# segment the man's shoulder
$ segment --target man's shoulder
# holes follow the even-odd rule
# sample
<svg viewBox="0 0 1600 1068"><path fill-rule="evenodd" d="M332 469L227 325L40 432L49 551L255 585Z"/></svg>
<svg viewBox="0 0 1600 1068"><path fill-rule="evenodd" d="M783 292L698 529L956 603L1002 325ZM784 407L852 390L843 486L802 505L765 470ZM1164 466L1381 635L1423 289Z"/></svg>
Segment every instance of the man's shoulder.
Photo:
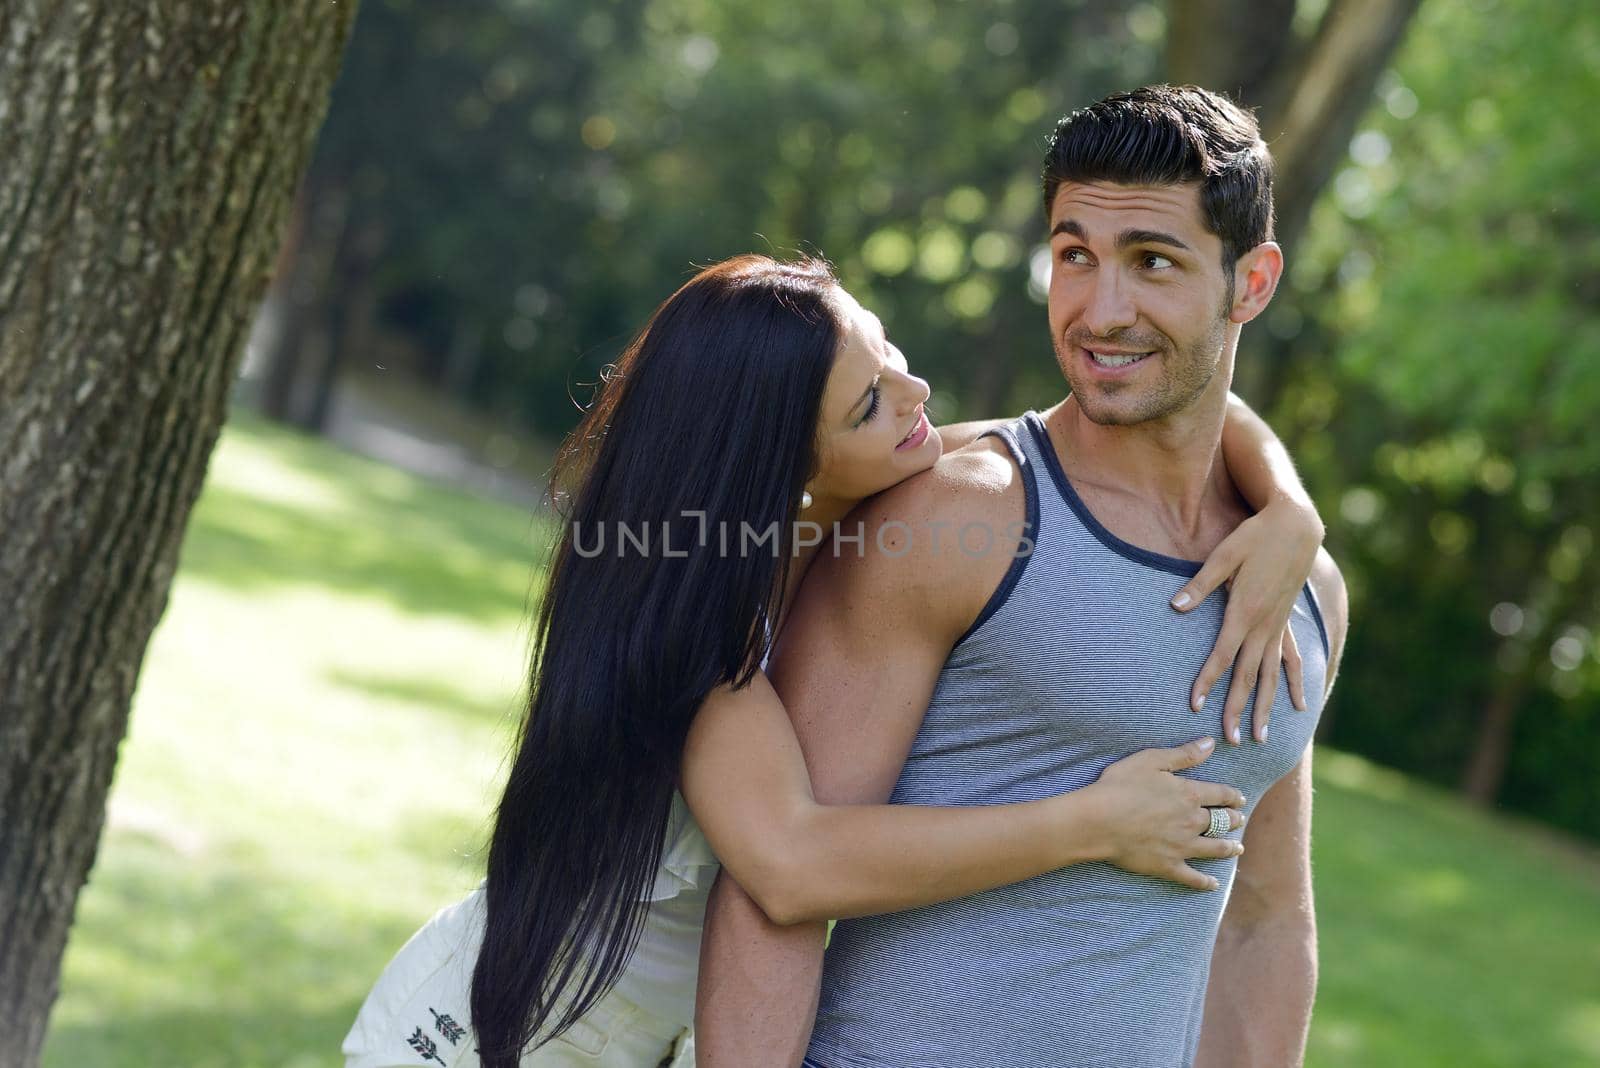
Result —
<svg viewBox="0 0 1600 1068"><path fill-rule="evenodd" d="M860 601L875 600L907 610L926 611L958 622L979 610L1010 564L1026 512L1025 497L1017 468L1004 444L991 435L942 457L935 465L861 503L840 525L841 532L855 540L849 544L842 539L816 566L837 595Z"/></svg>
<svg viewBox="0 0 1600 1068"><path fill-rule="evenodd" d="M869 524L897 521L914 524L931 521L947 523L958 522L987 514L1002 498L1015 494L1020 515L1023 498L1018 469L1002 439L987 435L943 456L931 467L864 501L853 515Z"/></svg>

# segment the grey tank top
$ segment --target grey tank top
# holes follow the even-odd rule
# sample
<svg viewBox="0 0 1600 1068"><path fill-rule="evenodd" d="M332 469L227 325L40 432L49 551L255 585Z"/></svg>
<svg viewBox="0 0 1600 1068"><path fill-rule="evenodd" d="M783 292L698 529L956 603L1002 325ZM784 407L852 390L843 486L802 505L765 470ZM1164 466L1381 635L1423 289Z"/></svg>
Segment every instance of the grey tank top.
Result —
<svg viewBox="0 0 1600 1068"><path fill-rule="evenodd" d="M1247 711L1242 746L1220 739L1220 713L1231 675L1223 675L1200 715L1188 711L1187 694L1219 631L1225 602L1221 591L1184 616L1167 602L1200 565L1138 548L1116 537L1094 518L1068 482L1040 417L1031 412L995 430L1022 471L1034 550L1016 559L983 611L949 655L891 801L899 804L974 805L1028 801L1091 785L1107 765L1143 748L1176 746L1208 733L1220 742L1209 760L1182 775L1237 786L1252 809L1265 790L1295 766L1310 742L1320 711L1328 651L1325 629L1309 586L1298 599L1291 622L1302 655L1309 712L1293 711L1281 679L1265 745L1250 740ZM1228 859L1194 859L1193 867L1218 879L1222 889L1204 893L1100 863L1083 864L938 906L842 922L833 931L808 1063L829 1068L1171 1067L1191 1064L1195 1055L1214 939L1237 861Z"/></svg>

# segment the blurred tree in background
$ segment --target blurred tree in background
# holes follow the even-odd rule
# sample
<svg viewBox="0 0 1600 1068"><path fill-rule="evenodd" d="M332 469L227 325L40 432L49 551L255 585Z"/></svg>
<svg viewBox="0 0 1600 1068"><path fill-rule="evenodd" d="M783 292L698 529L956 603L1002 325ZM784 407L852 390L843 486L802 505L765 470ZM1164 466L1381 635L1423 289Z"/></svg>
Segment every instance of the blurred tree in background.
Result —
<svg viewBox="0 0 1600 1068"><path fill-rule="evenodd" d="M1293 377L1275 411L1331 519L1332 543L1360 602L1330 740L1462 788L1479 802L1501 801L1591 836L1600 795L1599 555L1593 549L1600 518L1600 439L1594 432L1600 387L1600 193L1590 175L1600 133L1580 116L1600 98L1600 22L1586 9L1503 1L1425 7L1394 72L1387 74L1297 257L1267 324Z"/></svg>
<svg viewBox="0 0 1600 1068"><path fill-rule="evenodd" d="M1336 743L1592 835L1600 736L1593 531L1600 518L1585 419L1600 394L1595 351L1599 200L1582 167L1600 141L1582 117L1600 69L1595 15L1524 0L1282 0L905 2L867 7L834 0L793 7L750 0L496 0L467 6L370 0L361 14L263 329L262 404L281 418L315 427L326 421L334 383L385 368L549 439L567 431L599 370L692 267L743 251L822 251L932 383L940 421L1007 414L1055 401L1062 389L1044 329L1038 163L1053 120L1103 94L1157 79L1196 80L1257 107L1279 163L1280 231L1291 269L1268 317L1247 333L1237 386L1290 440L1324 509L1357 601L1345 682L1324 731Z"/></svg>

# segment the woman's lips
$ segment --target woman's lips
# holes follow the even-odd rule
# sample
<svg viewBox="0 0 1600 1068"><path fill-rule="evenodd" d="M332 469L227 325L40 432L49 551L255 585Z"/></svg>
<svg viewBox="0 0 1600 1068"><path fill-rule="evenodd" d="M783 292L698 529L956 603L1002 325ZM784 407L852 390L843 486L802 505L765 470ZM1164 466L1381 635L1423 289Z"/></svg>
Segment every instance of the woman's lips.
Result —
<svg viewBox="0 0 1600 1068"><path fill-rule="evenodd" d="M925 410L919 407L918 416L918 421L911 431L896 447L896 451L912 449L921 445L927 438L931 428L926 416Z"/></svg>

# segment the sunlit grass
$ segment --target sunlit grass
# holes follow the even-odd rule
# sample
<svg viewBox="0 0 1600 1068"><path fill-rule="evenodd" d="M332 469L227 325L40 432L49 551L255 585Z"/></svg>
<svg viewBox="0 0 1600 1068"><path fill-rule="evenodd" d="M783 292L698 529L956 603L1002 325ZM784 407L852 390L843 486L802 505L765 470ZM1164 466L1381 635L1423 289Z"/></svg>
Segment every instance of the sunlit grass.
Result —
<svg viewBox="0 0 1600 1068"><path fill-rule="evenodd" d="M517 711L525 649L524 611L548 533L543 524L509 509L462 496L257 422L243 420L225 433L190 530L171 604L150 648L113 792L110 829L79 911L45 1063L62 1068L107 1065L305 1065L337 1063L336 1046L373 976L420 918L473 885L492 784Z"/></svg>
<svg viewBox="0 0 1600 1068"><path fill-rule="evenodd" d="M1556 1067L1600 1063L1600 868L1591 852L1529 823L1484 816L1447 795L1345 754L1319 750L1314 851L1321 943L1319 996L1308 1063L1319 1068L1403 1065Z"/></svg>
<svg viewBox="0 0 1600 1068"><path fill-rule="evenodd" d="M482 833L522 686L527 598L548 530L518 511L466 497L248 419L228 429L192 525L170 607L151 647L113 794L112 821L79 911L45 1062L51 1068L296 1068L339 1064L336 1048L374 976L418 922L477 882ZM1316 863L1321 933L1321 985L1309 1064L1317 1068L1600 1064L1600 863L1560 840L1482 814L1351 756L1318 752Z"/></svg>

